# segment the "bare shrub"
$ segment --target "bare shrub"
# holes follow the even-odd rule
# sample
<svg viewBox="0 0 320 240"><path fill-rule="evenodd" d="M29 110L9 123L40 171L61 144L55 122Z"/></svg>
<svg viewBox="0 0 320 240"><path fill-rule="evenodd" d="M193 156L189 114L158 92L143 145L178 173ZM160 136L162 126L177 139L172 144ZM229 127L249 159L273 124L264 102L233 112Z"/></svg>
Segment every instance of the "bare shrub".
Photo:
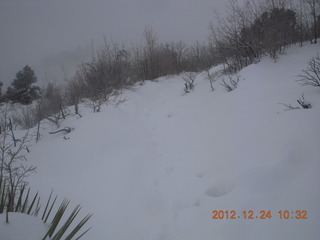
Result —
<svg viewBox="0 0 320 240"><path fill-rule="evenodd" d="M182 76L182 77L185 82L185 87L184 89L185 93L189 93L190 91L194 89L194 82L197 75L197 73L191 72L185 72Z"/></svg>
<svg viewBox="0 0 320 240"><path fill-rule="evenodd" d="M215 90L213 85L215 81L216 81L218 77L220 77L222 73L221 71L217 71L212 73L211 71L210 73L210 69L206 69L207 78L210 84L211 90L213 91Z"/></svg>
<svg viewBox="0 0 320 240"><path fill-rule="evenodd" d="M33 127L37 124L37 120L35 118L34 110L35 110L33 105L29 105L21 108L21 110L19 114L17 113L12 116L12 119L14 123L18 125L23 129L29 129Z"/></svg>
<svg viewBox="0 0 320 240"><path fill-rule="evenodd" d="M17 192L28 183L24 179L30 175L33 171L35 173L36 167L28 164L26 155L29 150L28 148L30 141L29 134L28 130L22 137L17 138L12 128L12 124L8 116L6 110L4 114L0 119L0 181L5 187L8 192L8 200L7 207L9 211L12 210L15 204Z"/></svg>
<svg viewBox="0 0 320 240"><path fill-rule="evenodd" d="M237 88L238 86L238 84L240 80L240 76L236 75L231 75L233 76L228 76L228 80L225 80L223 77L221 85L225 87L228 92L230 92Z"/></svg>
<svg viewBox="0 0 320 240"><path fill-rule="evenodd" d="M320 57L318 54L317 56L312 58L309 62L306 68L302 71L303 73L298 76L298 78L297 82L298 82L303 86L307 86L320 87Z"/></svg>
<svg viewBox="0 0 320 240"><path fill-rule="evenodd" d="M79 105L81 101L81 99L84 95L84 84L81 82L75 77L74 78L70 80L67 78L66 77L67 84L65 94L66 101L68 105L74 105L75 114L81 117L82 117L79 110Z"/></svg>

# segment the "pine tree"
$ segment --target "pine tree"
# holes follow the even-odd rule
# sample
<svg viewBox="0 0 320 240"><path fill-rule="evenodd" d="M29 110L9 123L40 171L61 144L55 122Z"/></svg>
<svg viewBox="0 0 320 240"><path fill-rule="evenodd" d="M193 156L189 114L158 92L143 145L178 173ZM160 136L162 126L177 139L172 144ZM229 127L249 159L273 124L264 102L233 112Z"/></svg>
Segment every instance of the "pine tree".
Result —
<svg viewBox="0 0 320 240"><path fill-rule="evenodd" d="M2 94L1 90L3 89L1 89L3 85L3 84L0 80L0 102L2 102L3 101Z"/></svg>
<svg viewBox="0 0 320 240"><path fill-rule="evenodd" d="M39 99L40 97L40 87L33 85L33 84L37 82L37 78L33 70L27 64L23 69L16 74L16 77L12 83L11 82L12 87L8 87L6 95L7 100L9 100L23 104L31 104L33 100Z"/></svg>

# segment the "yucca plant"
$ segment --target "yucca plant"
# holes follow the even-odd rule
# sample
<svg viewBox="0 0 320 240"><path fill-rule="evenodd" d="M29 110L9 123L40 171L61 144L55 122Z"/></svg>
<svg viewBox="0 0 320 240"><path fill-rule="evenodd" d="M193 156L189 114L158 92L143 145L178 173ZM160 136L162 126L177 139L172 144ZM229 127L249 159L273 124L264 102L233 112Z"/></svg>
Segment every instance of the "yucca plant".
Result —
<svg viewBox="0 0 320 240"><path fill-rule="evenodd" d="M0 214L4 212L7 198L7 194L5 185L6 185L5 181L4 181L1 176L0 179Z"/></svg>
<svg viewBox="0 0 320 240"><path fill-rule="evenodd" d="M53 189L51 192L48 200L44 211L42 216L42 220L46 223L47 220L56 201L57 197L57 195L55 198L47 215L46 215L48 207L50 203L51 198L53 193Z"/></svg>
<svg viewBox="0 0 320 240"><path fill-rule="evenodd" d="M53 238L51 239L56 240L60 240L65 234L68 229L69 229L71 224L74 220L78 214L81 209L80 205L77 205L69 216L64 224L57 230L56 231L57 227L61 221L70 202L70 200L64 199L56 213L51 223L51 227L50 228L44 237L43 240L47 239L47 237L51 238L53 236ZM92 214L89 214L83 218L76 226L71 232L71 233L67 235L65 239L68 240L74 239L73 238L92 216ZM55 204L56 198L55 199L51 205L50 209L46 216L46 218L45 215L46 210L45 211L44 210L43 219L45 217L45 222L46 222L49 216L54 204ZM91 229L89 228L76 239L79 239L86 233ZM46 206L46 208L47 209L49 205L49 202L51 198L51 193L50 196ZM54 237L53 235L54 233L55 233Z"/></svg>
<svg viewBox="0 0 320 240"><path fill-rule="evenodd" d="M61 220L65 217L65 213L69 205L70 200L64 199L61 204L53 218L50 225L49 229L43 238L43 240L48 239L57 240L61 240L63 236L65 240L72 240L79 232L91 217L93 215L91 214L86 215L71 231L70 227L76 218L81 209L81 205L77 205L71 213L67 218L65 222L61 225ZM0 214L6 211L6 221L9 222L9 212L17 212L24 213L30 215L37 216L41 209L40 202L40 198L37 192L32 199L31 204L29 204L30 188L28 190L25 197L26 185L22 186L18 195L16 205L14 199L11 199L10 188L6 188L5 180L0 179ZM41 218L44 223L47 223L49 217L50 217L58 196L56 196L51 203L53 192L51 191ZM89 228L78 236L75 240L79 239L92 228ZM66 235L66 232L70 230L70 234ZM59 224L62 226L58 228Z"/></svg>

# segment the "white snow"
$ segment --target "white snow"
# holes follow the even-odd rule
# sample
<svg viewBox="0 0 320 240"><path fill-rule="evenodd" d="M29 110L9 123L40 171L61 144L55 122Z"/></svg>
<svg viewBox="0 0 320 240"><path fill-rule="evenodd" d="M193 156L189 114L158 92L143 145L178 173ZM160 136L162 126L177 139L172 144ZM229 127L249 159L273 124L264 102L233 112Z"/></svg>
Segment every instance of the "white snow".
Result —
<svg viewBox="0 0 320 240"><path fill-rule="evenodd" d="M9 223L6 223L6 214L0 214L0 239L3 240L41 240L49 229L48 225L44 224L39 218L25 214L19 213L9 213Z"/></svg>
<svg viewBox="0 0 320 240"><path fill-rule="evenodd" d="M237 239L256 240L278 239L287 240L318 240L320 236L320 173L320 126L320 89L300 86L295 80L310 59L319 52L319 45L308 45L303 47L292 47L276 63L268 58L249 66L238 73L241 78L238 88L228 93L220 84L220 78L215 84L216 91L212 92L204 73L198 75L195 81L195 90L186 95L183 90L184 82L181 76L162 77L156 82L147 82L123 93L125 102L116 107L112 104L103 107L101 113L91 113L90 109L81 107L83 118L70 117L62 123L62 127L67 126L74 128L65 141L63 133L48 135L49 129L42 129L42 140L30 148L31 152L28 157L37 167L38 172L29 178L32 189L38 190L45 200L52 188L58 194L82 205L82 211L95 214L87 225L93 227L82 239L110 239L115 240L132 239L209 240L213 239L232 240ZM308 210L307 219L279 219L279 210ZM285 107L279 103L298 105L296 101L303 94L312 105L312 109L305 109L285 111ZM254 210L257 217L261 210L272 211L272 219L243 219L241 212ZM241 218L233 219L212 219L214 210L235 210ZM3 225L0 225L0 239L7 239L2 236ZM218 71L222 66L210 70Z"/></svg>

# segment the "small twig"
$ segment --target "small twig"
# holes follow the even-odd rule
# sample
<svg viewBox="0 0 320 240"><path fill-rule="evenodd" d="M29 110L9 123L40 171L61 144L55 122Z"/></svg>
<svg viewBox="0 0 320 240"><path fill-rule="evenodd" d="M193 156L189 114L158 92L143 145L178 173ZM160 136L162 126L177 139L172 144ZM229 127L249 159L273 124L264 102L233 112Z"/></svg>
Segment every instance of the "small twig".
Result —
<svg viewBox="0 0 320 240"><path fill-rule="evenodd" d="M16 139L13 131L13 127L12 122L10 117L9 120L9 128L11 132L11 136L14 143L14 147L16 147L16 143L22 141L20 139Z"/></svg>
<svg viewBox="0 0 320 240"><path fill-rule="evenodd" d="M301 98L296 101L305 109L307 109L311 108L311 104L306 102L305 103L304 94L302 94Z"/></svg>
<svg viewBox="0 0 320 240"><path fill-rule="evenodd" d="M303 109L308 109L312 107L311 104L306 102L304 96L304 94L302 94L302 96L297 101L299 104ZM284 110L287 111L285 110L289 110L302 109L298 106L294 107L294 106L289 105L291 104L278 103L286 107L288 108Z"/></svg>
<svg viewBox="0 0 320 240"><path fill-rule="evenodd" d="M49 132L49 134L55 134L59 132L63 132L70 133L71 132L71 128L69 127L64 127L66 128L56 130L56 131Z"/></svg>
<svg viewBox="0 0 320 240"><path fill-rule="evenodd" d="M295 107L291 106L290 104L278 103L279 104L280 104L286 107L288 109L284 109L284 111L292 110L299 109L301 108L299 106Z"/></svg>

